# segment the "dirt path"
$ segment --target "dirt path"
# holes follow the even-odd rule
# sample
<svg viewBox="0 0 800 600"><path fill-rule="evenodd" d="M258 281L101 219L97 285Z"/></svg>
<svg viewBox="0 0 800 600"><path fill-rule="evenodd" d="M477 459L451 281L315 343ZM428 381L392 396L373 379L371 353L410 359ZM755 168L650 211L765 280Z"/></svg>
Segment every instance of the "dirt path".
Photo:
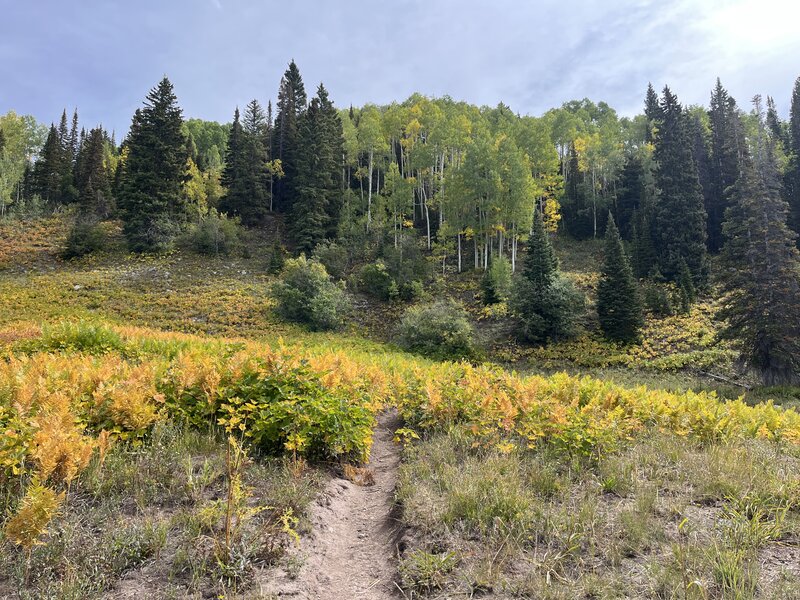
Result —
<svg viewBox="0 0 800 600"><path fill-rule="evenodd" d="M322 497L311 507L312 534L304 538L301 546L293 556L302 563L294 579L285 572L263 589L281 598L295 598L305 600L381 600L402 597L395 584L397 524L392 514L400 455L399 449L392 440L399 421L395 412L386 412L379 418L368 468L374 477L374 485L360 486L344 479L332 479Z"/></svg>

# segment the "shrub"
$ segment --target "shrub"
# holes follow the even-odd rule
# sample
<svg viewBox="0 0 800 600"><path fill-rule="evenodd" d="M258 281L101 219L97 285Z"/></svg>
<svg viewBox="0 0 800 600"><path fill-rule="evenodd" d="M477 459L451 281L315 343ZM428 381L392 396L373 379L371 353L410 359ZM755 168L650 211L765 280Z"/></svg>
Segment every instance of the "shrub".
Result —
<svg viewBox="0 0 800 600"><path fill-rule="evenodd" d="M539 343L552 339L568 337L575 333L578 319L584 311L585 296L567 279L558 275L550 286L537 290L528 280L521 278L516 281L512 291L511 307L521 321L520 336L527 341Z"/></svg>
<svg viewBox="0 0 800 600"><path fill-rule="evenodd" d="M404 301L409 302L422 298L425 294L424 287L421 281L416 280L414 281L408 282L401 285L398 290L399 298Z"/></svg>
<svg viewBox="0 0 800 600"><path fill-rule="evenodd" d="M201 254L210 255L228 255L240 249L242 245L242 236L243 232L238 218L230 218L224 213L220 213L212 208L209 213L203 217L199 224L193 225L190 229L187 236L188 242L192 249Z"/></svg>
<svg viewBox="0 0 800 600"><path fill-rule="evenodd" d="M672 303L667 289L662 285L652 282L646 282L643 287L643 300L645 310L657 316L671 316L673 313Z"/></svg>
<svg viewBox="0 0 800 600"><path fill-rule="evenodd" d="M414 281L424 281L430 276L431 267L421 248L419 239L414 235L408 235L399 241L398 246L388 245L382 249L383 260L389 273L396 281L399 287Z"/></svg>
<svg viewBox="0 0 800 600"><path fill-rule="evenodd" d="M288 260L282 272L280 280L274 285L272 290L277 303L277 312L285 319L310 325L314 329L322 330L338 328L342 323L343 318L349 307L348 301L342 288L332 282L324 266L316 260L307 260L302 254L299 258Z"/></svg>
<svg viewBox="0 0 800 600"><path fill-rule="evenodd" d="M357 279L357 284L358 290L362 292L383 300L387 300L395 298L399 293L399 289L395 280L388 271L384 262L380 260L376 262L365 265L360 269Z"/></svg>
<svg viewBox="0 0 800 600"><path fill-rule="evenodd" d="M340 245L333 241L326 240L318 244L314 249L313 258L323 264L330 275L336 279L343 279L350 265L350 260L348 251L345 247Z"/></svg>
<svg viewBox="0 0 800 600"><path fill-rule="evenodd" d="M474 337L475 333L462 306L452 301L439 301L435 303L408 308L399 326L399 343L405 349L438 359L455 358L469 358L475 355Z"/></svg>
<svg viewBox="0 0 800 600"><path fill-rule="evenodd" d="M277 239L273 245L270 256L270 258L267 269L270 274L276 274L281 272L285 266L286 258L286 251Z"/></svg>
<svg viewBox="0 0 800 600"><path fill-rule="evenodd" d="M106 233L101 224L97 219L91 218L78 218L70 230L66 239L65 246L61 256L67 259L81 257L91 253L105 249L107 242L107 238Z"/></svg>
<svg viewBox="0 0 800 600"><path fill-rule="evenodd" d="M483 302L488 305L500 303L506 301L509 297L511 292L512 276L511 266L508 260L504 257L500 257L492 262L490 266L486 271L481 281L481 293Z"/></svg>

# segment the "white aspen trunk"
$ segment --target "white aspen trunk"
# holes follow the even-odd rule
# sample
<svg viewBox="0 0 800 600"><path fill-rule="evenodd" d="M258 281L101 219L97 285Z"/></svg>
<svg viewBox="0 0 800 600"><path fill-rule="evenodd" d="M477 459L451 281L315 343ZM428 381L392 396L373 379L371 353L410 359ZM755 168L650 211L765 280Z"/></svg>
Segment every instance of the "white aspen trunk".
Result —
<svg viewBox="0 0 800 600"><path fill-rule="evenodd" d="M462 271L462 255L461 238L461 234L460 231L457 235L458 257L458 272L461 273Z"/></svg>
<svg viewBox="0 0 800 600"><path fill-rule="evenodd" d="M518 240L517 238L516 231L512 240L512 248L511 252L512 256L512 273L516 273L516 267L517 245Z"/></svg>
<svg viewBox="0 0 800 600"><path fill-rule="evenodd" d="M593 213L593 238L597 238L597 219L596 196L596 174L594 166L592 172L592 184L593 191L592 195Z"/></svg>
<svg viewBox="0 0 800 600"><path fill-rule="evenodd" d="M368 203L367 226L367 231L371 230L370 229L371 221L371 207L372 189L373 167L373 159L374 151L371 147L369 154L368 177ZM362 192L362 198L363 196L363 190Z"/></svg>

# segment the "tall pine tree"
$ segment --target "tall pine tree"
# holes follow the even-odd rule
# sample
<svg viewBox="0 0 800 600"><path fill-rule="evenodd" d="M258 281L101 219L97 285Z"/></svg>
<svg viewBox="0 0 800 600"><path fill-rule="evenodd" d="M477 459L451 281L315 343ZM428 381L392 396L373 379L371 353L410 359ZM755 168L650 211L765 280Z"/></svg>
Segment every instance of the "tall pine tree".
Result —
<svg viewBox="0 0 800 600"><path fill-rule="evenodd" d="M317 94L300 121L300 132L294 188L297 194L292 207L291 232L299 249L312 251L314 246L334 231L338 218L342 193L340 179L342 148L341 123L324 87L320 84Z"/></svg>
<svg viewBox="0 0 800 600"><path fill-rule="evenodd" d="M604 261L598 286L597 310L602 331L609 340L625 343L631 343L638 340L640 330L643 325L642 310L637 285L628 258L625 253L620 235L612 215L609 215L606 228Z"/></svg>
<svg viewBox="0 0 800 600"><path fill-rule="evenodd" d="M526 340L538 343L551 339L568 335L573 331L576 319L583 306L583 298L560 276L558 262L549 239L541 213L536 211L522 271L515 281L512 289L511 308L520 320L520 335Z"/></svg>
<svg viewBox="0 0 800 600"><path fill-rule="evenodd" d="M661 103L662 121L657 133L654 156L657 162L656 179L659 195L655 215L656 248L662 274L669 279L676 279L680 273L681 259L686 262L698 283L704 283L707 276L706 253L706 214L687 122L688 118L674 94L665 86Z"/></svg>
<svg viewBox="0 0 800 600"><path fill-rule="evenodd" d="M786 192L786 197L789 203L789 225L796 233L800 234L800 76L795 83L791 100L789 130L790 159L785 178Z"/></svg>
<svg viewBox="0 0 800 600"><path fill-rule="evenodd" d="M80 208L81 213L88 218L107 218L113 209L113 200L111 190L111 180L105 160L108 138L105 132L100 126L90 131L85 142L80 149L80 156L77 162L80 166L76 178Z"/></svg>
<svg viewBox="0 0 800 600"><path fill-rule="evenodd" d="M251 226L257 225L262 222L270 207L267 136L267 121L263 110L257 100L252 100L247 107L242 122L237 107L229 139L225 170L221 181L227 191L221 202L221 208L230 214L239 216L244 224Z"/></svg>
<svg viewBox="0 0 800 600"><path fill-rule="evenodd" d="M645 104L645 108L644 112L648 124L645 138L645 142L649 144L655 144L656 134L660 126L661 120L663 116L658 96L650 82L646 91Z"/></svg>
<svg viewBox="0 0 800 600"><path fill-rule="evenodd" d="M274 189L274 204L277 209L284 212L289 212L297 195L296 182L297 164L300 141L300 120L306 110L307 98L303 82L296 64L292 59L281 80L278 95L277 110L273 138L273 149L272 156L281 161L284 177L275 182Z"/></svg>
<svg viewBox="0 0 800 600"><path fill-rule="evenodd" d="M800 383L800 257L795 246L796 236L786 225L788 206L781 196L780 180L773 150L768 147L763 153L760 168L746 151L740 163L740 176L734 188L724 225L726 241L722 254L722 287L725 293L723 307L719 314L725 324L719 335L739 344L746 364L760 373L765 385Z"/></svg>
<svg viewBox="0 0 800 600"><path fill-rule="evenodd" d="M709 115L711 134L710 190L706 197L708 247L710 251L716 252L723 246L722 227L725 211L730 204L730 197L739 172L739 159L744 143L739 113L736 103L717 79L716 85L711 95Z"/></svg>
<svg viewBox="0 0 800 600"><path fill-rule="evenodd" d="M170 246L181 225L185 222L186 215L182 200L181 189L186 173L188 154L185 136L182 129L183 118L171 82L165 77L147 96L143 108L136 111L126 143L127 155L119 197L119 203L124 224L124 231L131 249L138 252L164 249Z"/></svg>

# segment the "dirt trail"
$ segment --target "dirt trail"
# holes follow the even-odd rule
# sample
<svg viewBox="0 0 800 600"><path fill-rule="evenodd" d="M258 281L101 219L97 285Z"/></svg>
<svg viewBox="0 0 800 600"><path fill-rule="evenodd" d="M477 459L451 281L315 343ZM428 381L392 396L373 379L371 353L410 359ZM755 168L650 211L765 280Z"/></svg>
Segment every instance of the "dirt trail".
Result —
<svg viewBox="0 0 800 600"><path fill-rule="evenodd" d="M346 599L381 600L402 597L395 584L397 524L392 514L400 455L399 449L393 441L394 430L400 425L396 412L386 412L379 418L368 468L374 476L374 485L360 486L344 479L334 478L328 485L324 493L311 509L312 533L303 539L301 546L293 555L303 562L295 578L290 578L286 572L281 574L263 589L281 598L295 598L305 600L342 600Z"/></svg>

